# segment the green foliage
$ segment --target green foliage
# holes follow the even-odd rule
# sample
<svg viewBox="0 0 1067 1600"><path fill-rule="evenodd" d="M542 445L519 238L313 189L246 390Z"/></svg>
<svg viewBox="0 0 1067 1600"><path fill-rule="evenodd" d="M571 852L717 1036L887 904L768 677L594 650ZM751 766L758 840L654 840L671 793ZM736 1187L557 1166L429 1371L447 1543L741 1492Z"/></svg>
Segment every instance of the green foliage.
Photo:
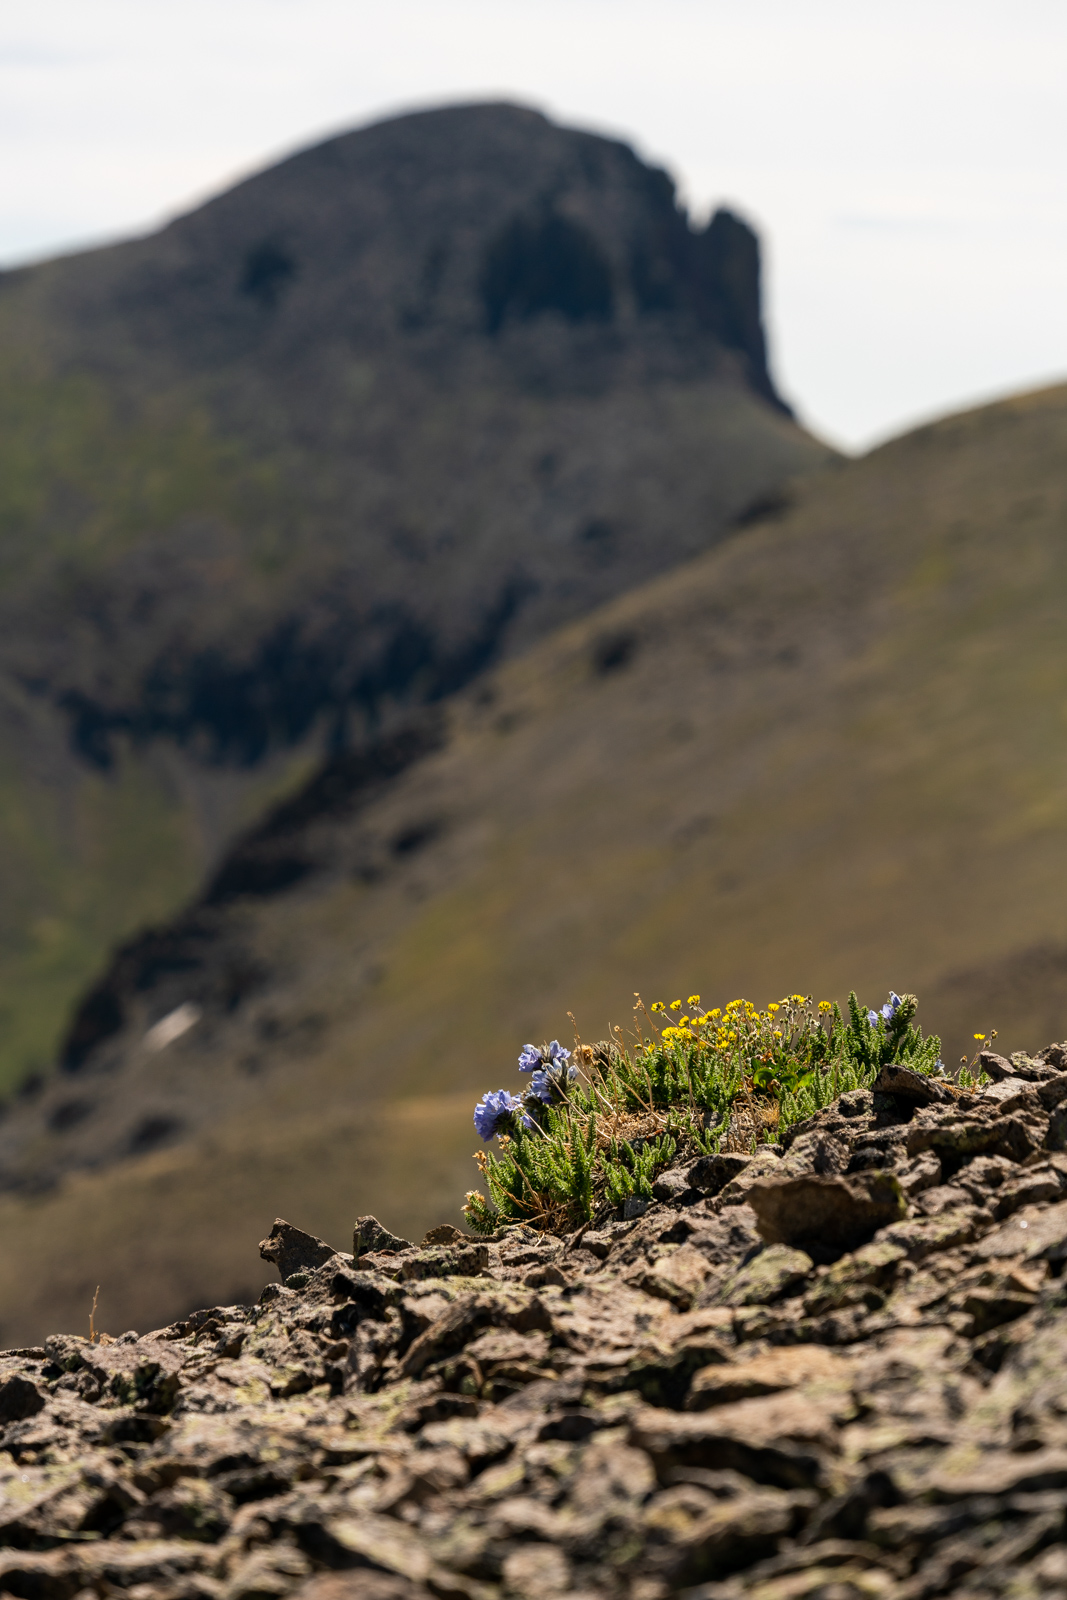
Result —
<svg viewBox="0 0 1067 1600"><path fill-rule="evenodd" d="M580 1115L579 1094L572 1105L544 1108L543 1125L535 1137L520 1130L513 1136L501 1135L499 1155L483 1158L483 1165L499 1215L492 1218L491 1227L498 1226L502 1216L548 1226L561 1208L580 1223L592 1219L594 1204L594 1172L596 1165L596 1118ZM477 1226L479 1207L467 1213Z"/></svg>
<svg viewBox="0 0 1067 1600"><path fill-rule="evenodd" d="M744 999L705 1012L698 997L645 1008L639 999L633 1043L627 1045L618 1029L616 1040L593 1047L576 1045L574 1064L555 1042L540 1049L528 1045L520 1058L520 1070L533 1072L532 1088L501 1111L499 1099L487 1123L484 1103L475 1119L488 1138L497 1133L499 1150L476 1155L489 1195L471 1191L464 1211L470 1226L483 1233L520 1221L555 1232L582 1225L630 1200L650 1200L656 1176L677 1160L776 1141L788 1127L813 1115L842 1093L872 1085L883 1066L893 1063L923 1074L943 1075L938 1037L924 1038L915 1021L917 998L892 994L878 1011L863 1009L852 993L845 1014L838 1005L793 994L761 1011Z"/></svg>
<svg viewBox="0 0 1067 1600"><path fill-rule="evenodd" d="M646 1143L636 1141L630 1143L613 1140L602 1164L605 1177L605 1197L613 1205L620 1204L631 1196L649 1200L652 1196L652 1183L657 1172L665 1168L676 1152L678 1140L665 1135Z"/></svg>

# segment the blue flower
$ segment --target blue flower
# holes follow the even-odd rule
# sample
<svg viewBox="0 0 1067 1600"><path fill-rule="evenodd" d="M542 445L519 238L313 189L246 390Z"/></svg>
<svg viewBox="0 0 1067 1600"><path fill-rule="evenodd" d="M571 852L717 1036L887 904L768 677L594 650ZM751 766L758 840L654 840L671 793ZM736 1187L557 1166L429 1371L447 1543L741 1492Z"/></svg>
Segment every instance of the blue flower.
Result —
<svg viewBox="0 0 1067 1600"><path fill-rule="evenodd" d="M878 1011L868 1010L868 1020L872 1026L876 1026L880 1018L887 1022L891 1022L902 1004L902 998L895 993L891 991L888 1001Z"/></svg>
<svg viewBox="0 0 1067 1600"><path fill-rule="evenodd" d="M578 1075L577 1067L567 1067L564 1060L559 1059L556 1064L549 1063L533 1074L529 1094L546 1104L551 1104L563 1098L565 1084L575 1081ZM562 1056L570 1052L561 1052Z"/></svg>
<svg viewBox="0 0 1067 1600"><path fill-rule="evenodd" d="M509 1120L514 1112L522 1110L522 1100L503 1089L485 1094L474 1109L474 1124L479 1135L486 1143L497 1131L498 1126L502 1121Z"/></svg>
<svg viewBox="0 0 1067 1600"><path fill-rule="evenodd" d="M569 1060L571 1052L560 1046L558 1040L553 1040L548 1046L548 1058L552 1065L559 1069L565 1062Z"/></svg>
<svg viewBox="0 0 1067 1600"><path fill-rule="evenodd" d="M542 1063L542 1053L534 1044L527 1043L518 1059L518 1067L521 1072L531 1072L541 1067Z"/></svg>
<svg viewBox="0 0 1067 1600"><path fill-rule="evenodd" d="M539 1070L534 1073L531 1079L529 1094L547 1104L552 1103L554 1076L543 1070Z"/></svg>

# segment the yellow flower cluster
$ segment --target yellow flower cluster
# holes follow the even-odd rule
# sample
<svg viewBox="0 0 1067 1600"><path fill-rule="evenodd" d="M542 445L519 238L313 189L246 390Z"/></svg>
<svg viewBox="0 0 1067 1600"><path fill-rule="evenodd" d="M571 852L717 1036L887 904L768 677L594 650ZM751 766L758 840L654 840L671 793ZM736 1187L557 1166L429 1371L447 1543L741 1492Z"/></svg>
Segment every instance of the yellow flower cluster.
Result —
<svg viewBox="0 0 1067 1600"><path fill-rule="evenodd" d="M795 1036L817 1026L834 1009L830 1001L820 1001L816 1011L810 996L791 994L776 1002L770 1002L762 1012L751 1002L742 998L731 1000L724 1008L700 1009L700 996L694 993L684 1004L692 1009L660 1029L660 1041L668 1047L683 1045L730 1055L740 1042L751 1055L772 1054L787 1036ZM682 1012L683 1002L679 997L668 1003L657 1001L650 1006L651 1015L666 1018L668 1013Z"/></svg>

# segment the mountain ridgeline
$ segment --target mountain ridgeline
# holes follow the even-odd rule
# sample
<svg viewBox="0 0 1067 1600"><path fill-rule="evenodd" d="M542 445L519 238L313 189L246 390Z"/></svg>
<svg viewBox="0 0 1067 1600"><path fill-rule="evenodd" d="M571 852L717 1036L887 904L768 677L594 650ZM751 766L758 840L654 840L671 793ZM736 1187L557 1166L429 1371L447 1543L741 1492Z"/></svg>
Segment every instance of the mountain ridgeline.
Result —
<svg viewBox="0 0 1067 1600"><path fill-rule="evenodd" d="M543 634L713 545L830 453L794 422L770 378L762 324L758 240L743 220L723 209L698 229L677 202L670 179L616 141L556 126L534 111L500 103L413 114L332 139L265 171L148 237L0 275L0 1090L48 1075L72 1006L118 942L190 901L238 834L327 761L362 751Z"/></svg>
<svg viewBox="0 0 1067 1600"><path fill-rule="evenodd" d="M722 473L684 471L665 497L657 455L681 393L698 411L725 388L769 404L765 427L793 467L805 451L769 378L761 319L758 244L750 228L726 210L694 232L665 173L645 167L626 146L554 127L534 112L494 105L413 116L328 142L258 176L148 240L15 275L8 312L64 346L60 370L103 380L117 408L196 402L205 412L223 480L242 470L261 488L234 485L235 504L188 506L186 516L238 522L223 606L199 621L189 601L218 584L219 528L131 529L60 606L56 622L85 614L99 636L98 660L74 659L66 631L22 641L26 674L65 711L82 757L106 768L116 734L202 742L209 756L247 763L302 736L325 711L343 744L346 719L376 724L390 700L437 698L462 684L505 647L696 550L767 489L763 459L729 482ZM96 538L67 514L63 534L75 561ZM705 414L679 449L717 450ZM173 607L160 592L178 578L185 590ZM191 493L176 459L174 493ZM653 405L669 407L650 439ZM258 576L258 594L231 580ZM654 508L641 481L656 477Z"/></svg>

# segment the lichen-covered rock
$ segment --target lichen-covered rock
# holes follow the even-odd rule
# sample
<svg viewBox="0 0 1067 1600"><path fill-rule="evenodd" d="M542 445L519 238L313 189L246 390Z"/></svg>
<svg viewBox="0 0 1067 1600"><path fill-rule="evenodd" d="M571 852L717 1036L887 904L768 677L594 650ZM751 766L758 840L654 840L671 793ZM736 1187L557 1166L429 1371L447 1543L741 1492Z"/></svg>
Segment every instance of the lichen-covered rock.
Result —
<svg viewBox="0 0 1067 1600"><path fill-rule="evenodd" d="M813 1259L802 1251L783 1245L771 1245L732 1275L725 1283L719 1296L723 1304L734 1306L765 1305L799 1292L812 1271Z"/></svg>
<svg viewBox="0 0 1067 1600"><path fill-rule="evenodd" d="M0 1593L26 1600L264 1600L296 1594L302 1600L635 1600L834 1597L909 1600L958 1592L1009 1599L1067 1592L1067 1279L1067 1167L1055 1118L1067 1100L1067 1052L1059 1048L997 1070L987 1092L924 1101L904 1081L842 1096L773 1154L703 1158L675 1176L638 1218L615 1217L564 1240L521 1227L484 1242L445 1227L415 1247L368 1218L356 1225L358 1260L280 1220L263 1246L280 1272L253 1306L211 1307L145 1337L51 1338L45 1348L0 1354Z"/></svg>

